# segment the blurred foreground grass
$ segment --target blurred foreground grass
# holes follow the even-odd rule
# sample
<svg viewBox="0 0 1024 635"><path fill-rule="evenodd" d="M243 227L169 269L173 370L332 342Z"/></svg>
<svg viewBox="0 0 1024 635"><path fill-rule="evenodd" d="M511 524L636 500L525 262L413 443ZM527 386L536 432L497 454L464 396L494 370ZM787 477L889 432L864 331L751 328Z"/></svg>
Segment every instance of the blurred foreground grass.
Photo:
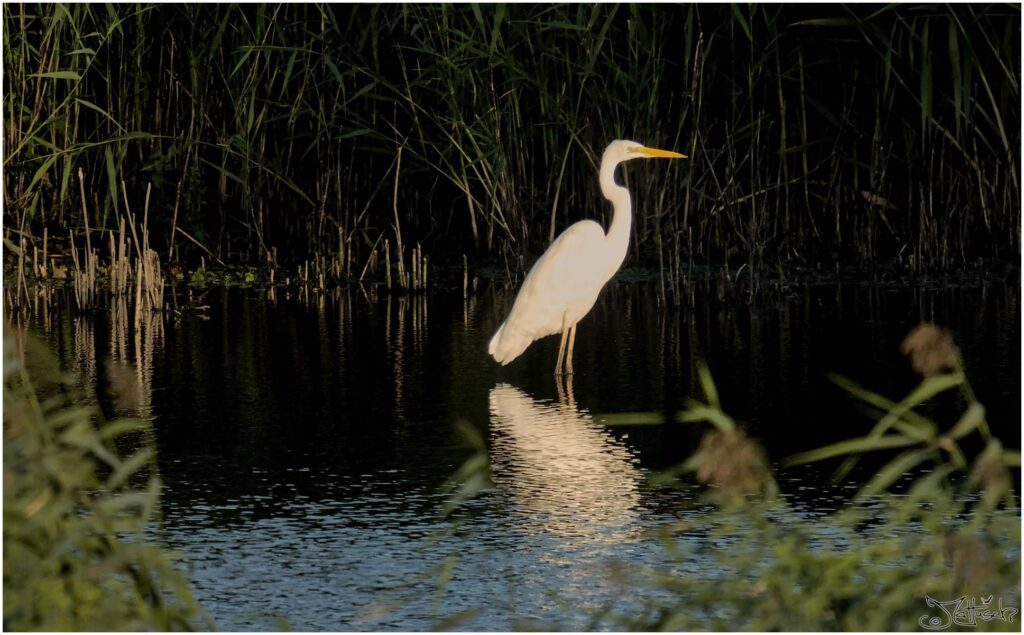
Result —
<svg viewBox="0 0 1024 635"><path fill-rule="evenodd" d="M835 477L846 478L855 463L871 453L886 460L851 500L833 513L800 511L778 492L773 469L761 447L724 411L707 366L698 367L704 400L693 399L676 418L680 424L709 425L693 457L653 478L668 487L692 479L705 487L690 513L661 529L667 557L661 566L645 568L612 562L611 576L629 602L612 601L593 613L590 626L595 629L654 631L706 630L807 631L1020 630L1020 509L1011 470L1020 468L1020 452L1005 449L989 430L984 406L978 402L964 373L959 352L949 331L924 323L909 334L902 347L923 381L904 398L896 402L837 376L832 379L875 414L876 422L866 435L786 458L784 465L841 459ZM644 425L662 423L654 412L596 416L597 421L612 425Z"/></svg>
<svg viewBox="0 0 1024 635"><path fill-rule="evenodd" d="M193 598L185 575L175 567L173 555L147 543L144 534L148 522L158 512L159 485L147 422L123 419L104 422L97 409L73 402L70 386L60 373L55 358L40 341L8 327L4 334L4 417L3 630L78 631L144 631L191 630L201 627L198 605Z"/></svg>

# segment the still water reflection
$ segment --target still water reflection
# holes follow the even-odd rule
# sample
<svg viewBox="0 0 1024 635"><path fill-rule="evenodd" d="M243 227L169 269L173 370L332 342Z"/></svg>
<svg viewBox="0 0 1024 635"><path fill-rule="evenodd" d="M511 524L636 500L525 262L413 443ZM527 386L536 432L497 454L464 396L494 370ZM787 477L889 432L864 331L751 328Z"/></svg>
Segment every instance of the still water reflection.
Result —
<svg viewBox="0 0 1024 635"><path fill-rule="evenodd" d="M487 287L465 299L460 292L393 298L355 292L302 296L238 289L215 289L189 303L180 290L177 314L134 322L134 313L115 303L92 315L75 315L66 296L58 293L13 318L44 335L66 364L81 375L83 392L109 415L125 414L153 420L163 490L163 519L155 536L187 555L198 595L221 629L301 629L428 629L444 617L472 609L460 628L502 631L529 625L569 629L586 628L588 611L623 594L608 571L608 563L659 564L665 552L654 536L658 528L692 512L692 491L666 491L649 485L646 476L685 459L698 443L699 431L681 426L603 428L591 413L677 410L697 389L694 360L708 360L726 409L765 445L771 459L865 432L869 422L853 403L825 379L836 371L895 398L918 381L897 351L901 338L922 319L953 329L976 391L989 410L991 425L1010 447L1020 446L1020 340L1019 283L998 284L924 289L858 285L803 287L768 295L754 304L701 289L692 308L657 309L652 289L641 285L611 285L579 328L573 394L560 393L550 373L558 338L538 342L510 367L500 368L486 356L486 342L513 299L509 292ZM455 425L460 419L477 428L487 441L496 488L469 505L458 526L440 519L441 487L471 453ZM849 487L822 487L822 473L808 469L781 473L779 483L794 509L811 516L826 512L850 495Z"/></svg>
<svg viewBox="0 0 1024 635"><path fill-rule="evenodd" d="M600 541L615 546L636 535L639 529L640 488L643 477L638 461L626 443L617 439L577 408L572 397L560 403L547 403L534 400L520 390L506 384L499 384L490 390L491 462L494 482L508 494L517 512L513 520L526 531L549 532L581 545Z"/></svg>

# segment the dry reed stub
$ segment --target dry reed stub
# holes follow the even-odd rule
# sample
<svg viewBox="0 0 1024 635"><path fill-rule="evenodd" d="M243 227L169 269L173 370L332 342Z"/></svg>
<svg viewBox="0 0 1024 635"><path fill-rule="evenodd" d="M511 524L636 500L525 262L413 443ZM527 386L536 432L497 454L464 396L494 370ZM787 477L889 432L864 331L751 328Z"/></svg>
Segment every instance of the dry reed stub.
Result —
<svg viewBox="0 0 1024 635"><path fill-rule="evenodd" d="M429 258L423 253L422 246L418 243L411 251L409 266L405 266L403 256L401 252L396 253L397 277L400 289L405 292L414 291L425 291L427 287Z"/></svg>
<svg viewBox="0 0 1024 635"><path fill-rule="evenodd" d="M163 294L165 283L161 270L161 265L158 253L152 249L148 249L145 253L145 273L143 283L146 301L151 311L162 311L163 307Z"/></svg>
<svg viewBox="0 0 1024 635"><path fill-rule="evenodd" d="M72 277L72 283L76 304L81 312L94 309L97 296L97 266L98 258L93 250L86 248L83 262L79 260L78 251L74 244L73 233L69 233L73 266Z"/></svg>
<svg viewBox="0 0 1024 635"><path fill-rule="evenodd" d="M39 249L33 244L33 270L34 274L38 280L47 280L50 276L52 270L49 265L48 254L48 228L44 227L43 231L42 248L42 255L40 260L38 254Z"/></svg>
<svg viewBox="0 0 1024 635"><path fill-rule="evenodd" d="M109 232L110 263L109 267L110 289L114 295L124 295L128 290L132 269L130 260L128 256L128 248L126 234L126 218L120 217L119 230L116 240L113 230Z"/></svg>
<svg viewBox="0 0 1024 635"><path fill-rule="evenodd" d="M389 292L392 290L392 282L391 265L389 240L385 238L384 247L385 258L386 268L385 266L387 288Z"/></svg>

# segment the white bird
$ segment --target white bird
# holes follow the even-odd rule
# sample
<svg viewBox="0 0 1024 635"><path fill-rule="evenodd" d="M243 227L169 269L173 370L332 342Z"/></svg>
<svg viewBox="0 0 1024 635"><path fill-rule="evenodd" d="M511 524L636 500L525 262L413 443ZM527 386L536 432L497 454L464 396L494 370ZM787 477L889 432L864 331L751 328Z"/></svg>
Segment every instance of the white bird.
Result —
<svg viewBox="0 0 1024 635"><path fill-rule="evenodd" d="M634 141L615 140L605 149L600 168L599 181L603 195L613 204L613 219L607 234L599 223L591 220L580 221L572 225L556 238L536 262L524 281L509 315L490 340L488 351L495 360L504 365L518 357L534 340L557 333L562 334L555 375L560 375L565 357L565 374L573 374L572 357L577 323L590 311L603 287L620 267L627 253L632 219L631 198L628 190L615 182L615 169L622 162L638 158L687 158L677 152L648 148Z"/></svg>

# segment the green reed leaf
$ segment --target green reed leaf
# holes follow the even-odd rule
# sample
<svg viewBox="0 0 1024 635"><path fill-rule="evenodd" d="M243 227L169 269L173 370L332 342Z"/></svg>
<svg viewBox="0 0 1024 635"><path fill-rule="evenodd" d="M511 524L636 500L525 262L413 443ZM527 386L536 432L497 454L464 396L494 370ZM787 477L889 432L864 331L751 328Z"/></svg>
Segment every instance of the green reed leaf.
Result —
<svg viewBox="0 0 1024 635"><path fill-rule="evenodd" d="M783 459L783 465L788 466L820 461L834 457L867 452L877 450L888 449L911 446L917 444L919 440L902 435L886 435L879 437L864 437L845 440L816 449L791 455Z"/></svg>
<svg viewBox="0 0 1024 635"><path fill-rule="evenodd" d="M902 453L888 463L875 474L872 478L859 492L858 497L871 496L885 490L924 461L934 456L934 451L927 449L917 449Z"/></svg>
<svg viewBox="0 0 1024 635"><path fill-rule="evenodd" d="M64 71L53 71L30 74L29 77L66 80L77 81L81 80L81 76L75 71L66 70Z"/></svg>

